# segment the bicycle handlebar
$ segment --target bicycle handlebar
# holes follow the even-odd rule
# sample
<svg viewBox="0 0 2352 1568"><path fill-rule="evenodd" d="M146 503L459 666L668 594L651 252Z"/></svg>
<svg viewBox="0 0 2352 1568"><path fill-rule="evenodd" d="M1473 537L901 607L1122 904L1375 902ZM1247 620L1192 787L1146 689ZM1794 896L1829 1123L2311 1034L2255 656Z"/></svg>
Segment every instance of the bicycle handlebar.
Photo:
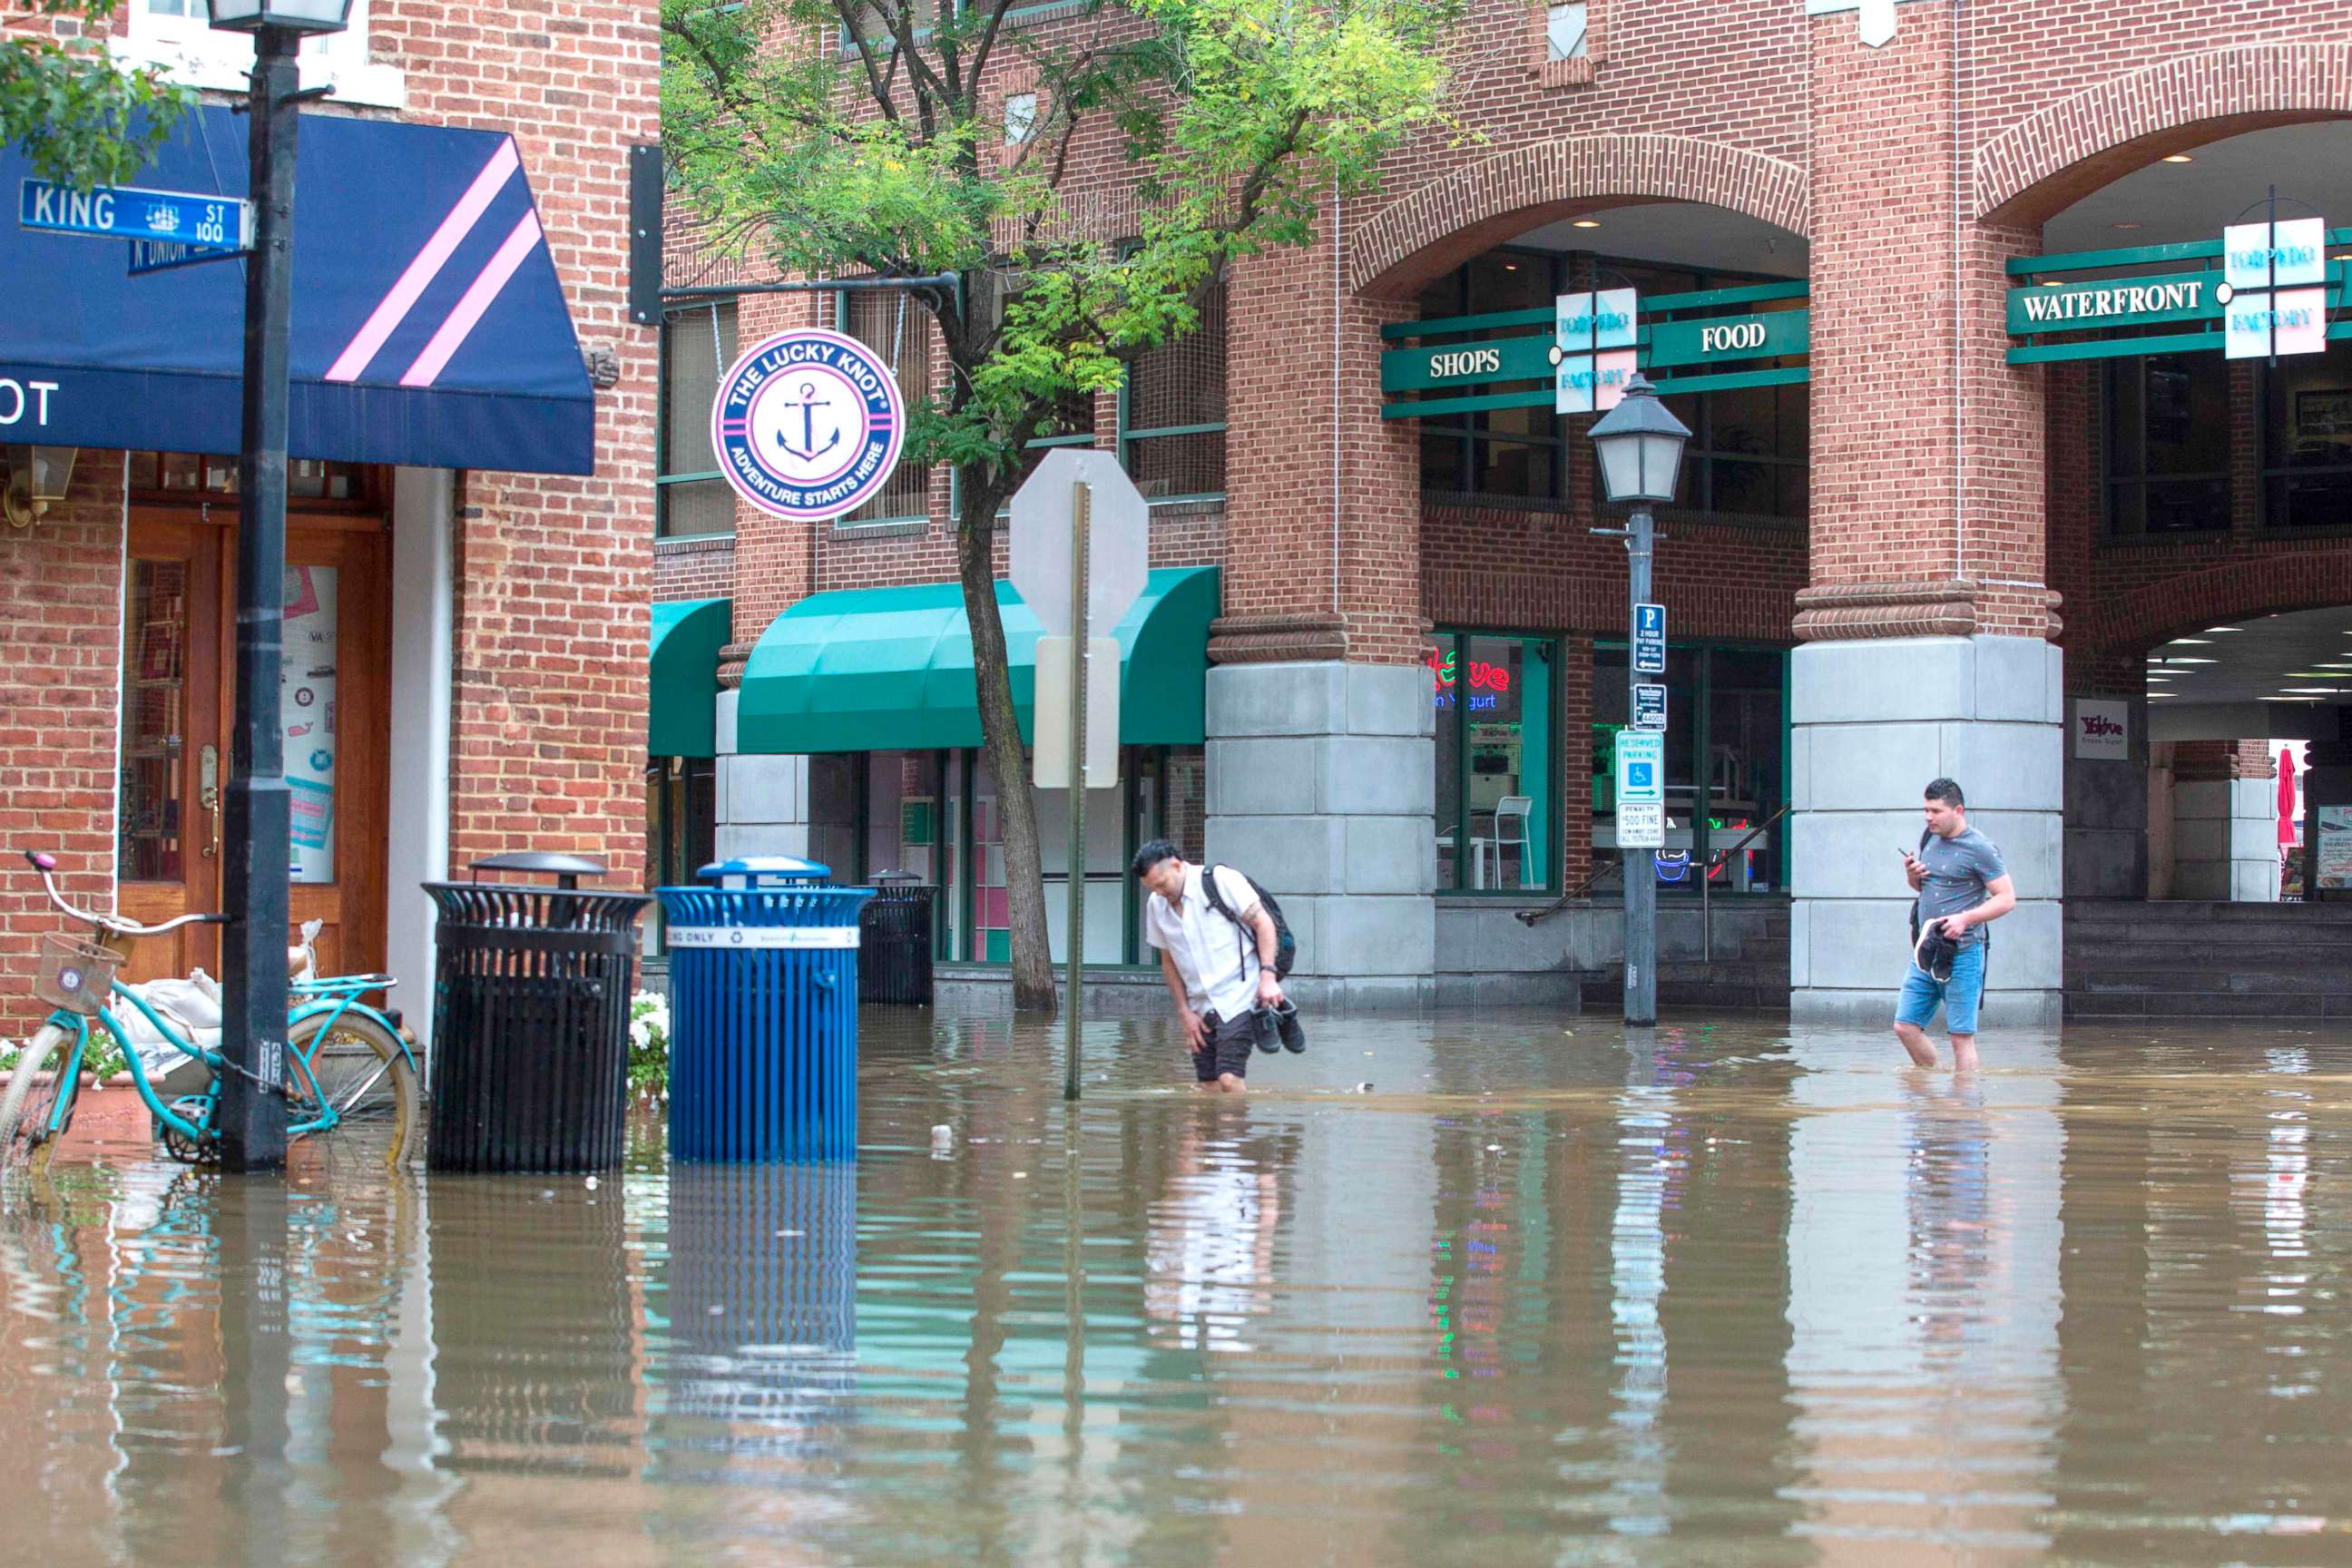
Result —
<svg viewBox="0 0 2352 1568"><path fill-rule="evenodd" d="M58 862L54 855L27 848L22 852L26 861L39 873L47 897L55 907L67 915L92 928L140 938L158 936L189 925L229 923L226 913L192 913L153 925L145 925L117 916L79 909L66 901L56 882Z"/></svg>

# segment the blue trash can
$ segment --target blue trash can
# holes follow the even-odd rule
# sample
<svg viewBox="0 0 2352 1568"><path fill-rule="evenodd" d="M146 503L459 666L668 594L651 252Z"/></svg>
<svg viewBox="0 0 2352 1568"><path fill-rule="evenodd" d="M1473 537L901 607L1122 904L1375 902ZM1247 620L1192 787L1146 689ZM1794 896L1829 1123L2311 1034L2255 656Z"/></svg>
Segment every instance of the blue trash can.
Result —
<svg viewBox="0 0 2352 1568"><path fill-rule="evenodd" d="M656 889L666 917L671 1001L669 1153L675 1162L800 1162L855 1159L856 1129L857 952L859 912L873 889L825 886L826 866L780 857L736 859L704 867L698 875L720 886Z"/></svg>

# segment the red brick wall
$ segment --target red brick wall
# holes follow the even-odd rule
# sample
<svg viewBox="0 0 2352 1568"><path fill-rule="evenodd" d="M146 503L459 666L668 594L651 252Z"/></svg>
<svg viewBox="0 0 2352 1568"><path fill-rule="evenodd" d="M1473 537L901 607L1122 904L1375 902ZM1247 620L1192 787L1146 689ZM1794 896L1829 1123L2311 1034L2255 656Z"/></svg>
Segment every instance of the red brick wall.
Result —
<svg viewBox="0 0 2352 1568"><path fill-rule="evenodd" d="M658 138L658 9L648 0L554 0L524 15L509 6L433 0L379 0L371 12L372 52L407 70L407 120L513 132L583 347L609 346L621 361L619 384L597 394L595 474L589 478L469 473L461 479L451 815L453 861L522 847L583 851L609 860L619 886L636 886L643 847L646 615L652 586L653 482L657 348L655 331L628 321L626 305L627 149Z"/></svg>
<svg viewBox="0 0 2352 1568"><path fill-rule="evenodd" d="M735 542L731 534L657 542L654 551L652 600L656 603L729 597L733 591Z"/></svg>
<svg viewBox="0 0 2352 1568"><path fill-rule="evenodd" d="M29 993L41 936L66 929L16 852L33 847L58 852L68 896L98 908L112 908L115 861L114 807L121 641L122 455L89 451L79 462L72 495L28 529L0 527L0 731L9 784L0 807L0 1034L17 1040L37 1026L46 1011Z"/></svg>

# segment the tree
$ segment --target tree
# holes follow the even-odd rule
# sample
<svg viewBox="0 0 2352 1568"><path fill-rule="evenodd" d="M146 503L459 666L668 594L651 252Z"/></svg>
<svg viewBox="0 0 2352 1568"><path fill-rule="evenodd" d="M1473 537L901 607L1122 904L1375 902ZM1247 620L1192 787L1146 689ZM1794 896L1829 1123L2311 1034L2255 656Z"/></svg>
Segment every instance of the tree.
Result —
<svg viewBox="0 0 2352 1568"><path fill-rule="evenodd" d="M0 51L0 140L24 149L39 175L81 188L125 182L150 160L194 98L192 92L166 84L152 68L121 70L111 62L102 40L119 0L16 0ZM59 29L78 26L78 36L62 36Z"/></svg>
<svg viewBox="0 0 2352 1568"><path fill-rule="evenodd" d="M763 255L780 273L808 278L954 279L910 292L937 324L946 384L910 407L904 461L953 468L959 573L972 637L984 747L999 790L1017 1007L1054 1007L1037 830L992 584L992 542L1000 511L1040 458L1034 447L1071 398L1115 389L1136 355L1196 328L1202 301L1237 258L1312 242L1319 200L1373 189L1380 158L1403 136L1444 121L1444 50L1461 0L1093 0L1045 26L1007 28L1007 0L664 0L663 139L671 179L721 247ZM1103 235L1071 210L1082 167L1098 183L1105 153L1123 161L1135 197L1131 234ZM1034 74L1034 109L1024 117L987 96L1006 65Z"/></svg>

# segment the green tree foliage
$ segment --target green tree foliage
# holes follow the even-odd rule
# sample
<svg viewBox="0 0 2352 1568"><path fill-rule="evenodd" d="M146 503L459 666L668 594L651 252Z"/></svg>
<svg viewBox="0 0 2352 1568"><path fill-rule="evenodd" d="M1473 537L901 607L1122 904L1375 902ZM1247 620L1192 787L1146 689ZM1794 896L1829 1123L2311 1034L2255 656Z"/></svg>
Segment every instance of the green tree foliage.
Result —
<svg viewBox="0 0 2352 1568"><path fill-rule="evenodd" d="M118 0L16 0L0 49L0 137L24 150L40 176L80 188L128 182L154 154L194 95L163 81L152 69L120 69L111 62L101 40Z"/></svg>
<svg viewBox="0 0 2352 1568"><path fill-rule="evenodd" d="M671 181L717 245L802 278L952 278L911 294L938 324L945 383L910 407L905 461L955 468L959 561L973 630L982 723L1001 795L1018 1003L1052 1006L1036 842L992 591L988 539L1002 508L1041 456L1031 442L1056 433L1055 414L1081 395L1115 390L1134 356L1196 328L1202 300L1236 258L1314 241L1319 203L1372 190L1382 156L1413 132L1444 128L1444 53L1462 0L1079 0L1024 25L1005 0L664 0L663 137ZM1134 216L1114 236L1087 217L1108 157L1132 185ZM1013 64L1034 81L1035 109L1024 136L1010 137L997 83Z"/></svg>

